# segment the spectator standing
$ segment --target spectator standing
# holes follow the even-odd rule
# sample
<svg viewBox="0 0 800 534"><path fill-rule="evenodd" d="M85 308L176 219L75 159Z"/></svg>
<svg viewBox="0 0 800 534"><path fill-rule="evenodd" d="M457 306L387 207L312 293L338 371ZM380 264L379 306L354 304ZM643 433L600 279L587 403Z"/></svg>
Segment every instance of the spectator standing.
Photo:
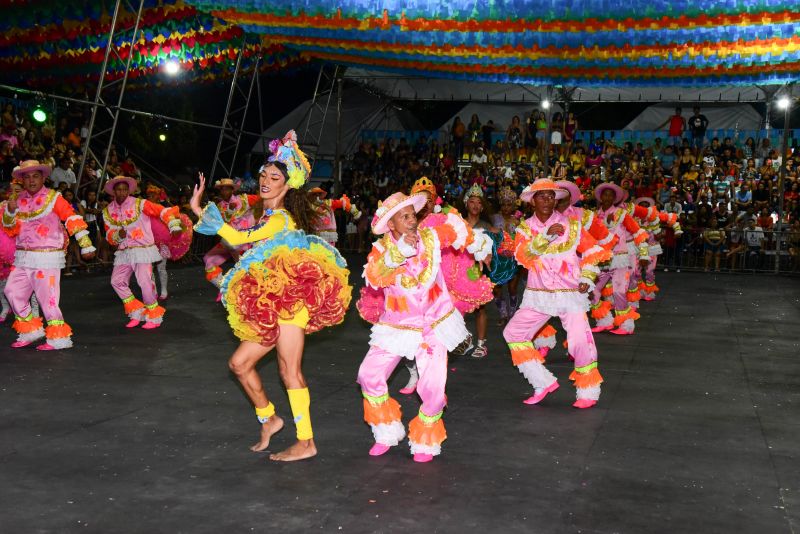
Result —
<svg viewBox="0 0 800 534"><path fill-rule="evenodd" d="M700 107L696 106L693 109L694 115L689 119L688 124L691 135L691 146L699 151L703 149L705 137L709 122L706 116L701 113Z"/></svg>
<svg viewBox="0 0 800 534"><path fill-rule="evenodd" d="M660 129L669 124L668 133L670 144L677 147L681 147L683 133L686 129L686 120L681 116L682 108L676 106L675 110L675 114L670 117L661 125L656 129Z"/></svg>

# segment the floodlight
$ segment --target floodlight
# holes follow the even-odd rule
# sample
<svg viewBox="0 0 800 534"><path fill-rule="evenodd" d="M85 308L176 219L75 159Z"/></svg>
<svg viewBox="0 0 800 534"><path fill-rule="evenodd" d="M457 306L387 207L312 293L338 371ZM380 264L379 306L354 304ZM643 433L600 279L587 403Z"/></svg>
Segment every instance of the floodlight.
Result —
<svg viewBox="0 0 800 534"><path fill-rule="evenodd" d="M178 74L180 70L180 66L178 62L173 60L170 60L165 63L164 68L166 73L170 75L174 75Z"/></svg>
<svg viewBox="0 0 800 534"><path fill-rule="evenodd" d="M777 101L777 107L782 110L784 110L788 109L791 103L790 97L786 96L781 96Z"/></svg>
<svg viewBox="0 0 800 534"><path fill-rule="evenodd" d="M541 104L543 109L549 109L551 105L549 100L543 100Z"/></svg>
<svg viewBox="0 0 800 534"><path fill-rule="evenodd" d="M37 105L32 114L34 120L39 123L44 123L47 119L47 114L41 106Z"/></svg>
<svg viewBox="0 0 800 534"><path fill-rule="evenodd" d="M166 141L167 137L165 133L159 133L158 135L158 139L162 142L164 142Z"/></svg>

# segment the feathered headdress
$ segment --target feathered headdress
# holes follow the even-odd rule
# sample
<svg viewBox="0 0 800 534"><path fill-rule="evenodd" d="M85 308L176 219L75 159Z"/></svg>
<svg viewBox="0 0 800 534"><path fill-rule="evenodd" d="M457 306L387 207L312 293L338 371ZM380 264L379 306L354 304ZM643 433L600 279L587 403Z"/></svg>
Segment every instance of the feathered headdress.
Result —
<svg viewBox="0 0 800 534"><path fill-rule="evenodd" d="M297 143L297 136L294 130L290 130L282 139L275 139L269 144L269 148L272 155L267 159L268 163L275 162L280 162L287 166L287 170L289 177L287 183L291 188L298 189L302 187L307 180L311 170L311 167L303 152L300 149Z"/></svg>

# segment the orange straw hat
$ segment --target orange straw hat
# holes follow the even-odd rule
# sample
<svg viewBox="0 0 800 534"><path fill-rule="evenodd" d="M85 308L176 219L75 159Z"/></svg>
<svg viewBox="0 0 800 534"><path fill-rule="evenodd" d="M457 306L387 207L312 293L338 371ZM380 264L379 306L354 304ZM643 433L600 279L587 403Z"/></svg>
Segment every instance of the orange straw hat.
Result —
<svg viewBox="0 0 800 534"><path fill-rule="evenodd" d="M323 189L319 187L315 187L309 190L309 194L314 195L319 195L321 199L322 199L326 198L327 194L327 192Z"/></svg>
<svg viewBox="0 0 800 534"><path fill-rule="evenodd" d="M240 185L231 178L221 178L215 182L214 187L215 189L219 189L223 187L231 187L234 191L238 191Z"/></svg>
<svg viewBox="0 0 800 534"><path fill-rule="evenodd" d="M542 178L534 181L534 183L527 186L525 188L520 195L520 200L524 202L531 202L536 193L542 191L551 191L555 193L556 200L568 197L570 192L560 188L551 178Z"/></svg>

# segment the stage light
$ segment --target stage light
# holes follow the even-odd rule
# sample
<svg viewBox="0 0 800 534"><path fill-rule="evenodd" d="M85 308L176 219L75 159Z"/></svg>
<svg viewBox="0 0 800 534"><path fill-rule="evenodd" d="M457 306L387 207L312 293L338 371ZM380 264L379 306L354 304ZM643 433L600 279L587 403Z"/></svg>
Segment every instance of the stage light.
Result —
<svg viewBox="0 0 800 534"><path fill-rule="evenodd" d="M781 96L777 101L777 107L782 110L784 110L788 109L791 103L790 97L786 96Z"/></svg>
<svg viewBox="0 0 800 534"><path fill-rule="evenodd" d="M180 70L180 66L178 62L173 60L170 60L165 63L164 68L166 73L170 75L177 75Z"/></svg>
<svg viewBox="0 0 800 534"><path fill-rule="evenodd" d="M32 114L34 120L39 123L44 123L47 119L47 114L40 105L37 105Z"/></svg>
<svg viewBox="0 0 800 534"><path fill-rule="evenodd" d="M158 138L161 142L165 142L167 138L166 134L162 132L163 133L159 133Z"/></svg>
<svg viewBox="0 0 800 534"><path fill-rule="evenodd" d="M548 100L543 100L541 104L543 109L549 109L550 107L550 101Z"/></svg>

